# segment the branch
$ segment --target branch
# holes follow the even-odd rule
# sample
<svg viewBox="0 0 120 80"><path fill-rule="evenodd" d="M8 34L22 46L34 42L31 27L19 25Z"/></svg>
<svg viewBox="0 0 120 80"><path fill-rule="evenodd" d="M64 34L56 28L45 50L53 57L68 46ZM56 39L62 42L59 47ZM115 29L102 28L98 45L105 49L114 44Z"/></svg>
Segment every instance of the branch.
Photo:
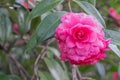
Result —
<svg viewBox="0 0 120 80"><path fill-rule="evenodd" d="M72 73L72 80L77 80L76 71L76 65L71 65Z"/></svg>
<svg viewBox="0 0 120 80"><path fill-rule="evenodd" d="M72 12L71 4L70 0L67 0L68 4L69 11Z"/></svg>
<svg viewBox="0 0 120 80"><path fill-rule="evenodd" d="M25 80L30 80L30 77L28 76L28 74L22 65L16 60L15 57L13 57L13 55L11 54L11 50L15 46L16 43L18 43L20 39L21 40L20 38L15 38L15 39L9 42L7 42L7 43L3 44L2 43L0 44L0 49L3 50L7 54L9 59L12 60L12 61L16 66L21 76L22 76ZM12 72L13 67L10 67L10 65L9 65L11 73L14 73ZM10 63L9 64L10 64Z"/></svg>
<svg viewBox="0 0 120 80"><path fill-rule="evenodd" d="M27 72L24 68L15 58L16 57L12 57L14 56L10 54L7 56L11 59L9 60L12 60L12 63L13 61L19 71L20 75L25 79L23 80L30 80L30 77Z"/></svg>
<svg viewBox="0 0 120 80"><path fill-rule="evenodd" d="M78 68L76 69L79 80L82 80L82 76Z"/></svg>
<svg viewBox="0 0 120 80"><path fill-rule="evenodd" d="M49 44L53 42L54 40L54 38L50 40L49 39L45 47L44 46L41 52L36 59L34 65L34 73L31 79L32 80L34 80L34 78L38 78L35 80L40 80L38 76L38 63L41 62L39 61L43 59L46 54L47 49Z"/></svg>
<svg viewBox="0 0 120 80"><path fill-rule="evenodd" d="M14 46L17 41L18 39L19 41L19 38L15 38L13 41L9 42L8 42L4 44L1 43L0 45L0 49L4 51L5 53L9 54L9 53Z"/></svg>

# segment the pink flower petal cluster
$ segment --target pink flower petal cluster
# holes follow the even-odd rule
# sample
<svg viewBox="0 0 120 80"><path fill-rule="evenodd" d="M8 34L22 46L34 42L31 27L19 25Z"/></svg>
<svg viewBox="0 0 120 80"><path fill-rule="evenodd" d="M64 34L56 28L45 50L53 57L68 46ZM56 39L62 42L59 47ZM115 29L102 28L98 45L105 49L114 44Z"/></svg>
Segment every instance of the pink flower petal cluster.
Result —
<svg viewBox="0 0 120 80"><path fill-rule="evenodd" d="M13 30L18 31L19 31L19 29L18 24L13 24Z"/></svg>
<svg viewBox="0 0 120 80"><path fill-rule="evenodd" d="M104 52L107 48L109 44L110 40L105 40L104 37L104 33L102 29L102 25L90 15L88 15L84 13L66 13L68 14L64 14L61 19L61 22L57 28L55 34L55 38L57 39L61 53L60 58L65 61L70 61L71 64L82 65L94 64L100 60L105 58L106 54Z"/></svg>
<svg viewBox="0 0 120 80"><path fill-rule="evenodd" d="M35 5L36 4L34 0L28 0L28 2L27 4L25 0L24 0L22 4L26 9L31 9L33 7L30 5Z"/></svg>
<svg viewBox="0 0 120 80"><path fill-rule="evenodd" d="M119 78L119 73L118 72L114 72L112 75L113 80L119 80L120 76Z"/></svg>
<svg viewBox="0 0 120 80"><path fill-rule="evenodd" d="M118 20L120 20L120 14L118 14L114 8L109 8L109 10L108 11L111 16Z"/></svg>

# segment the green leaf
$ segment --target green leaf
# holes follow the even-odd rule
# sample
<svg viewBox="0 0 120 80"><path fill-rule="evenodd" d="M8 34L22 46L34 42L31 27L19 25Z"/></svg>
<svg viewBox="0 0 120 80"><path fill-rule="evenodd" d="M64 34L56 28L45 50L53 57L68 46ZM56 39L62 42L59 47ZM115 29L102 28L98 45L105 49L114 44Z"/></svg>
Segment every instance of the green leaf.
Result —
<svg viewBox="0 0 120 80"><path fill-rule="evenodd" d="M52 79L50 80L55 80L50 73L43 71L38 71L40 78L40 80L49 80Z"/></svg>
<svg viewBox="0 0 120 80"><path fill-rule="evenodd" d="M104 20L100 14L95 7L91 4L87 2L83 1L72 0L75 2L87 13L94 16L105 28L106 26Z"/></svg>
<svg viewBox="0 0 120 80"><path fill-rule="evenodd" d="M9 13L7 9L5 8L0 8L0 15L5 14L3 15L9 16Z"/></svg>
<svg viewBox="0 0 120 80"><path fill-rule="evenodd" d="M48 47L48 51L49 50L54 53L54 54L58 59L60 55L60 53L57 49L52 47Z"/></svg>
<svg viewBox="0 0 120 80"><path fill-rule="evenodd" d="M87 0L95 6L96 4L96 0Z"/></svg>
<svg viewBox="0 0 120 80"><path fill-rule="evenodd" d="M59 60L60 52L59 53L58 49L52 47L48 47L48 49L51 53L50 54L48 53L47 55L51 55L53 53ZM65 69L66 74L68 74L68 73L67 69L68 71L67 67L63 61L60 61L61 65L62 64L64 71Z"/></svg>
<svg viewBox="0 0 120 80"><path fill-rule="evenodd" d="M70 80L68 76L58 62L56 61L52 58L45 58L44 60L48 68L52 75L55 79L56 80Z"/></svg>
<svg viewBox="0 0 120 80"><path fill-rule="evenodd" d="M105 29L104 32L105 30L105 34L107 38L111 38L111 40L112 40L110 45L109 46L110 49L120 57L120 51L116 45L120 45L120 35L119 37L120 32L115 31L111 30L109 30Z"/></svg>
<svg viewBox="0 0 120 80"><path fill-rule="evenodd" d="M31 24L31 30L34 30L32 31L36 30L36 29L39 24L41 20L41 18L39 17L35 17L37 18L32 19Z"/></svg>
<svg viewBox="0 0 120 80"><path fill-rule="evenodd" d="M47 39L53 36L56 28L59 24L60 22L60 17L64 14L66 13L61 11L62 12L57 11L59 12L55 12L50 14L44 18L38 26L35 32L35 33L31 39L28 43L25 51L29 51L30 49L35 48L33 47L39 43L41 43Z"/></svg>
<svg viewBox="0 0 120 80"><path fill-rule="evenodd" d="M86 1L94 5L95 7L96 3L96 0L78 0L81 1Z"/></svg>
<svg viewBox="0 0 120 80"><path fill-rule="evenodd" d="M0 5L3 6L9 6L14 4L15 2L15 0L0 0Z"/></svg>
<svg viewBox="0 0 120 80"><path fill-rule="evenodd" d="M104 66L102 65L104 64L98 63L97 62L96 66L100 75L102 79L104 79L106 75Z"/></svg>
<svg viewBox="0 0 120 80"><path fill-rule="evenodd" d="M29 23L28 18L29 12L27 10L22 7L16 10L18 10L18 17L19 29L22 35L23 35L27 32L29 31L30 27L30 21Z"/></svg>
<svg viewBox="0 0 120 80"><path fill-rule="evenodd" d="M112 42L111 40L111 43L116 45L120 45L120 35L119 37L120 33L120 32L115 31L106 29L104 30L105 32L105 34L107 38L111 38Z"/></svg>
<svg viewBox="0 0 120 80"><path fill-rule="evenodd" d="M35 8L34 8L29 16L29 20L30 20L41 15L46 12L50 10L56 6L64 1L65 0L42 0L41 2L37 4Z"/></svg>
<svg viewBox="0 0 120 80"><path fill-rule="evenodd" d="M120 62L118 66L118 72L120 76Z"/></svg>
<svg viewBox="0 0 120 80"><path fill-rule="evenodd" d="M19 77L15 76L11 76L3 74L0 74L0 80L21 80Z"/></svg>
<svg viewBox="0 0 120 80"><path fill-rule="evenodd" d="M29 51L36 46L34 45L37 45L38 41L37 40L37 36L33 36L32 38L28 43L25 50L25 53Z"/></svg>
<svg viewBox="0 0 120 80"><path fill-rule="evenodd" d="M109 48L117 55L120 57L120 51L117 46L113 44L109 44Z"/></svg>
<svg viewBox="0 0 120 80"><path fill-rule="evenodd" d="M52 13L46 17L45 18L43 21L42 20L40 24L39 24L37 29L36 30L37 37L39 42L41 42L51 37L52 36L53 36L55 30L58 25L59 25L60 21L60 17L64 14L66 13L64 12L56 12Z"/></svg>
<svg viewBox="0 0 120 80"><path fill-rule="evenodd" d="M5 42L5 40L6 42L9 37L11 33L12 29L11 20L10 22L9 15L7 9L3 8L1 8L0 11L0 36L1 40Z"/></svg>
<svg viewBox="0 0 120 80"><path fill-rule="evenodd" d="M13 21L11 22L18 23L18 12L17 11L13 9L7 8L7 10L9 11L10 19Z"/></svg>

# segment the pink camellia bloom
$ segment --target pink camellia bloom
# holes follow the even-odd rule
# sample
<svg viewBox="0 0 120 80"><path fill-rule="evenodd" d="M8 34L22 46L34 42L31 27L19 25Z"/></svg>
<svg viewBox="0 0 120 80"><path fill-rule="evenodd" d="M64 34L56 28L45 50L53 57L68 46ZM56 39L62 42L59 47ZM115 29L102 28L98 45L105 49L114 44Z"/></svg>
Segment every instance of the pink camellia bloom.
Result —
<svg viewBox="0 0 120 80"><path fill-rule="evenodd" d="M119 80L119 73L118 72L114 72L112 75L113 80Z"/></svg>
<svg viewBox="0 0 120 80"><path fill-rule="evenodd" d="M28 0L28 3L24 0L22 4L26 9L31 9L33 5L37 4L32 0Z"/></svg>
<svg viewBox="0 0 120 80"><path fill-rule="evenodd" d="M109 44L110 40L109 39L107 40L104 39L104 33L102 29L102 25L90 15L88 15L84 13L66 13L68 14L64 14L61 19L61 22L57 28L55 34L55 38L57 39L61 53L60 58L65 61L70 61L71 64L82 65L94 64L100 60L105 58L106 54L103 52L108 49L107 48Z"/></svg>
<svg viewBox="0 0 120 80"><path fill-rule="evenodd" d="M19 31L18 24L14 24L13 26L13 30L18 31Z"/></svg>
<svg viewBox="0 0 120 80"><path fill-rule="evenodd" d="M118 20L120 20L120 14L118 14L114 8L109 8L109 10L108 11L111 16Z"/></svg>

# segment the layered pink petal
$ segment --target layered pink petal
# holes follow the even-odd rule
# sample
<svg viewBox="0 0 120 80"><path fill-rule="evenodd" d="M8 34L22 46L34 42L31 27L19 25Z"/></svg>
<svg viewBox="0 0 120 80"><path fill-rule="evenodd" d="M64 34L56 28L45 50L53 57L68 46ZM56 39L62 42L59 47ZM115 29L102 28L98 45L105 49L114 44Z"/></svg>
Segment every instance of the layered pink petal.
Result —
<svg viewBox="0 0 120 80"><path fill-rule="evenodd" d="M68 61L72 64L81 65L83 65L94 64L100 60L104 59L106 55L104 52L107 48L108 50L108 46L110 42L109 38L108 40L103 39L105 38L104 33L102 29L102 25L96 20L95 20L93 16L85 14L86 13L68 13L62 16L60 25L57 28L55 34L55 38L57 39L59 47L61 52L61 57L60 55L61 60Z"/></svg>

